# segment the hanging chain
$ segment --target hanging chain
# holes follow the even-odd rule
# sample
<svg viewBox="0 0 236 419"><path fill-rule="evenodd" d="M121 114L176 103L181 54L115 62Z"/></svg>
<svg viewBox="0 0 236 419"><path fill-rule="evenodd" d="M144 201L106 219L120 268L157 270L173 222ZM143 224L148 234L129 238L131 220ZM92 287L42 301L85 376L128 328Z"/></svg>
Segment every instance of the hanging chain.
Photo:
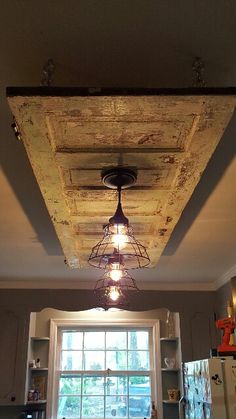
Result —
<svg viewBox="0 0 236 419"><path fill-rule="evenodd" d="M44 66L42 72L42 77L40 85L43 86L51 86L51 85L53 81L55 71L55 67L54 63L52 59L48 59L47 63ZM22 137L17 123L14 117L13 116L13 121L11 125L12 128L15 136L18 140L22 140Z"/></svg>
<svg viewBox="0 0 236 419"><path fill-rule="evenodd" d="M51 86L53 81L55 70L55 65L53 59L48 59L47 63L44 66L42 72L41 86Z"/></svg>
<svg viewBox="0 0 236 419"><path fill-rule="evenodd" d="M206 84L203 75L205 69L205 65L203 61L200 57L195 57L195 58L192 64L193 78L193 86L196 87L206 87Z"/></svg>

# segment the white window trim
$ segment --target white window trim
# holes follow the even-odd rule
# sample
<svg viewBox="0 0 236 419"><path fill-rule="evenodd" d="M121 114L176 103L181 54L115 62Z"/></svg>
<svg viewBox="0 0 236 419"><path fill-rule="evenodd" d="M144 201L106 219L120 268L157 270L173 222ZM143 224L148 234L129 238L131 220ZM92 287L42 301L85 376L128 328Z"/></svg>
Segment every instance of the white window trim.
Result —
<svg viewBox="0 0 236 419"><path fill-rule="evenodd" d="M152 353L154 358L152 363L155 369L151 372L153 376L152 385L152 394L153 400L157 406L158 410L162 408L161 374L160 342L160 324L159 320L153 319L113 319L109 322L100 320L96 322L91 320L82 319L78 320L66 319L50 319L50 341L49 354L48 377L47 400L47 410L46 415L47 419L56 419L53 415L56 409L55 403L56 399L56 386L55 371L57 367L55 364L56 360L56 356L58 336L58 328L63 327L90 327L95 326L113 327L111 326L135 327L139 328L144 327L152 329L153 349Z"/></svg>

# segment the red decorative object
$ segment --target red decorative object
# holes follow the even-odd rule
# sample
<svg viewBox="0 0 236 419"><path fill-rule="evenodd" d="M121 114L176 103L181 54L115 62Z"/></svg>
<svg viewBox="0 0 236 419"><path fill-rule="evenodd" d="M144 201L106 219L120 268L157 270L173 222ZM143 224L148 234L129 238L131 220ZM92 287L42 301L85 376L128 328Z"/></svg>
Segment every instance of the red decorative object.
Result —
<svg viewBox="0 0 236 419"><path fill-rule="evenodd" d="M234 318L230 316L216 321L216 327L219 329L223 330L223 335L221 344L218 347L218 353L232 352L236 352L236 345L231 345L230 342L230 338L232 333L233 335L236 324Z"/></svg>

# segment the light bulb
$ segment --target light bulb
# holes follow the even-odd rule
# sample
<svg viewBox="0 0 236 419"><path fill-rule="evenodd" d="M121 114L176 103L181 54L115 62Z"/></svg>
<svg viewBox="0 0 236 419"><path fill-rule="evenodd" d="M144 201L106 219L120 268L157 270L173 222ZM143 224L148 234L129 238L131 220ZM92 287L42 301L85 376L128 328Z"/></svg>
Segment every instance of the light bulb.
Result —
<svg viewBox="0 0 236 419"><path fill-rule="evenodd" d="M119 269L112 269L109 273L110 278L114 281L119 281L123 275L123 271Z"/></svg>
<svg viewBox="0 0 236 419"><path fill-rule="evenodd" d="M120 296L120 292L118 287L114 286L111 286L109 289L108 295L111 300L113 301L117 301Z"/></svg>
<svg viewBox="0 0 236 419"><path fill-rule="evenodd" d="M123 264L119 262L113 261L108 264L109 271L108 272L109 277L114 281L118 281L125 275L124 266Z"/></svg>
<svg viewBox="0 0 236 419"><path fill-rule="evenodd" d="M113 234L112 240L114 244L114 246L120 249L123 249L126 245L127 240L127 236L125 235L119 234L115 234L114 236Z"/></svg>
<svg viewBox="0 0 236 419"><path fill-rule="evenodd" d="M128 241L127 235L126 234L127 228L125 225L121 224L115 224L114 227L114 233L112 236L112 240L116 248L123 249Z"/></svg>

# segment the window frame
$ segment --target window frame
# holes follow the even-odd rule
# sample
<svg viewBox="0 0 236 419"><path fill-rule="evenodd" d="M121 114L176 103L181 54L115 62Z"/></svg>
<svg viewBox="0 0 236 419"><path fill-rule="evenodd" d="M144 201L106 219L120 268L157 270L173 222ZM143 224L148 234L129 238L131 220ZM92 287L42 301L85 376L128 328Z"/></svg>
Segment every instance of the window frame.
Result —
<svg viewBox="0 0 236 419"><path fill-rule="evenodd" d="M47 419L56 419L57 411L57 400L58 396L57 391L58 386L57 385L60 374L60 366L59 364L60 358L57 354L58 348L58 343L61 335L60 330L68 328L94 329L101 328L117 329L120 328L148 329L151 331L150 348L150 365L151 389L151 397L155 404L160 405L162 397L159 390L157 393L157 388L161 388L161 362L159 354L160 354L160 325L159 320L153 319L121 319L117 318L110 321L104 321L102 320L96 321L89 319L80 319L76 320L68 319L51 319L50 324L50 340L49 357L48 380L47 403ZM125 370L125 374L129 373Z"/></svg>

